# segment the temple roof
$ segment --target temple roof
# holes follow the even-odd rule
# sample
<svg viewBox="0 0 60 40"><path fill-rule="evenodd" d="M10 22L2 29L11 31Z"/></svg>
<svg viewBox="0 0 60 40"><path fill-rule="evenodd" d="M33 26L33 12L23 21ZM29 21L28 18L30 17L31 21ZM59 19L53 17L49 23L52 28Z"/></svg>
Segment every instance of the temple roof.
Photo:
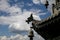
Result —
<svg viewBox="0 0 60 40"><path fill-rule="evenodd" d="M36 20L32 21L33 25L33 29L40 35L44 38L46 39L50 38L54 38L58 36L60 36L60 31L59 33L60 27L59 28L60 24L60 13L57 15L53 15L49 17L46 19L40 21Z"/></svg>

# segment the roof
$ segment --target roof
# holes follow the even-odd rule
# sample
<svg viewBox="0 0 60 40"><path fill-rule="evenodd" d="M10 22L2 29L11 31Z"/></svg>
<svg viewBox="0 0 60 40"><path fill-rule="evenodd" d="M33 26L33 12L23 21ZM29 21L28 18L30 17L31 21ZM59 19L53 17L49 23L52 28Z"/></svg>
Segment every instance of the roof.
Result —
<svg viewBox="0 0 60 40"><path fill-rule="evenodd" d="M32 21L33 29L40 35L44 38L46 39L50 38L54 38L58 36L60 36L60 31L59 33L60 27L60 13L57 15L48 17L47 19L40 21L36 20Z"/></svg>

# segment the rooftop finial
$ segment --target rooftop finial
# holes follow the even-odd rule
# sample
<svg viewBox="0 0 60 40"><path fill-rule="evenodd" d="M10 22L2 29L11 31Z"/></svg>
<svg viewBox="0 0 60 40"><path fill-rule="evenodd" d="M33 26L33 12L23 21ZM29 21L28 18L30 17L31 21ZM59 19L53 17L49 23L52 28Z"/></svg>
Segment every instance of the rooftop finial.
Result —
<svg viewBox="0 0 60 40"><path fill-rule="evenodd" d="M45 5L46 7L47 9L49 4L47 0L46 1Z"/></svg>
<svg viewBox="0 0 60 40"><path fill-rule="evenodd" d="M31 27L30 26L30 31L28 37L31 39L29 40L33 40L34 34L34 33Z"/></svg>
<svg viewBox="0 0 60 40"><path fill-rule="evenodd" d="M26 21L29 25L29 22L33 21L33 14L31 14L30 17L29 16Z"/></svg>

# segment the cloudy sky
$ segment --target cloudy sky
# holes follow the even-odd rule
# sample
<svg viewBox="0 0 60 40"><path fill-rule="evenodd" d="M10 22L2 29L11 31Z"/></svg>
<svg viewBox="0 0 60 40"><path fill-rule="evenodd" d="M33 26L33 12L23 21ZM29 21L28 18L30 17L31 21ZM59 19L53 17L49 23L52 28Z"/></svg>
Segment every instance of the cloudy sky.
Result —
<svg viewBox="0 0 60 40"><path fill-rule="evenodd" d="M51 14L51 4L55 2L54 0L53 1L52 3L52 0L48 0L50 5L49 5L47 10L44 5L46 0L0 0L0 40L29 40L28 35L27 37L29 30L29 29L31 25L31 23L29 24L26 23L27 18L29 17L32 12L33 14L33 16L35 20L40 20L41 22L41 20L46 18L50 16ZM45 40L40 36L33 30L35 35L34 40Z"/></svg>

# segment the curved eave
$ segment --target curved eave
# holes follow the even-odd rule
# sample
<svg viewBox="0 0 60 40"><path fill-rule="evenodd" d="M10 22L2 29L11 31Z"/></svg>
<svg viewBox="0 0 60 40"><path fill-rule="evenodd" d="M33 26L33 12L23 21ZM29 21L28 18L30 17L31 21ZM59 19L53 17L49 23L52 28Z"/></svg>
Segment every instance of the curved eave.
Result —
<svg viewBox="0 0 60 40"><path fill-rule="evenodd" d="M44 38L46 39L50 38L54 38L58 36L60 36L60 31L59 33L60 27L60 14L54 17L49 18L48 20L40 21L41 22L37 21L34 21L32 22L33 28L36 32Z"/></svg>

